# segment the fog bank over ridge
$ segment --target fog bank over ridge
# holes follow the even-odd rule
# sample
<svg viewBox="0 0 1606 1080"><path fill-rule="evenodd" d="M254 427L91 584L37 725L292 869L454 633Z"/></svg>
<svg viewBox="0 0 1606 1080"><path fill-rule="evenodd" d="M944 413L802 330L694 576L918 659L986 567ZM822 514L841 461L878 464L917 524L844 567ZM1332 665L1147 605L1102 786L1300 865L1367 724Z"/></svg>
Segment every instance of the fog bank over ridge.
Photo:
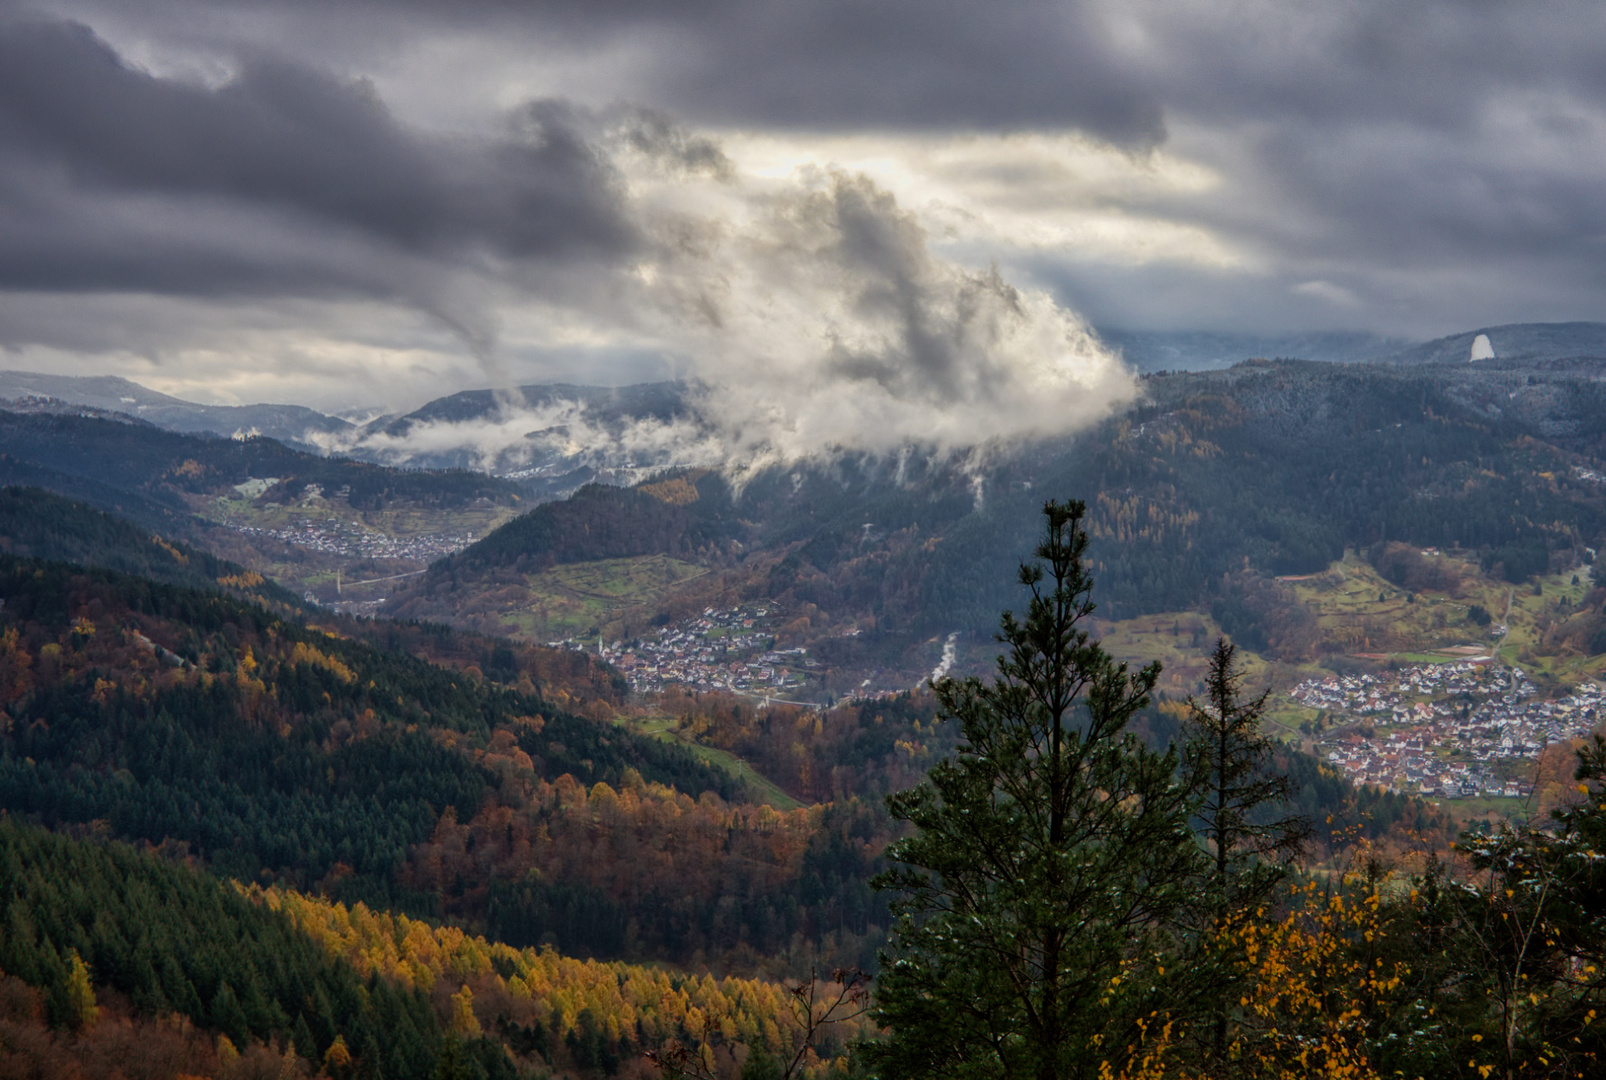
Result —
<svg viewBox="0 0 1606 1080"><path fill-rule="evenodd" d="M1215 371L1257 356L1382 365L1438 365L1460 385L1499 384L1512 364L1606 364L1606 323L1541 323L1483 327L1415 345L1364 334L1233 335L1196 331L1138 333L1088 330L1062 311L989 275L968 274L919 257L918 245L903 248L909 282L899 316L844 322L862 335L856 355L836 337L782 342L768 381L719 385L693 374L680 380L611 387L555 383L461 391L402 414L347 420L287 405L207 406L158 394L126 379L0 371L0 399L51 397L62 403L127 413L172 430L237 435L262 434L325 452L407 467L458 468L551 480L592 470L616 483L677 466L717 469L737 479L765 466L864 454L897 463L911 453L969 468L1018 443L1073 430L1141 398L1131 371ZM819 189L833 206L811 227L841 238L842 204L874 190L846 180ZM722 357L711 349L701 372L741 373L740 357ZM990 348L986 356L955 371L943 367L980 340ZM1033 363L1041 336L1064 349L1059 365ZM1470 355L1479 338L1493 343L1495 357L1477 362ZM918 236L889 206L891 235ZM968 380L991 364L997 386L978 388ZM1060 407L1069 411L1032 426L1033 418ZM730 290L732 310L753 290ZM972 409L969 393L993 393ZM702 331L689 319L688 342ZM929 333L921 340L910 328L924 325ZM909 356L913 344L931 351Z"/></svg>
<svg viewBox="0 0 1606 1080"><path fill-rule="evenodd" d="M466 418L434 417L397 429L326 435L317 440L329 452L363 452L399 462L452 447L474 447L476 467L516 468L522 459L553 454L718 468L735 475L767 466L854 453L890 454L911 446L945 455L1081 430L1136 395L1135 376L1083 321L1043 291L1013 286L997 268L975 271L934 254L921 224L869 178L827 169L804 173L780 183L746 184L718 168L683 171L639 197L640 218L649 239L609 294L621 323L670 346L684 386L680 411L599 425L580 401L549 398L533 403L514 391L499 394L494 408ZM717 148L709 144L700 153L717 164Z"/></svg>

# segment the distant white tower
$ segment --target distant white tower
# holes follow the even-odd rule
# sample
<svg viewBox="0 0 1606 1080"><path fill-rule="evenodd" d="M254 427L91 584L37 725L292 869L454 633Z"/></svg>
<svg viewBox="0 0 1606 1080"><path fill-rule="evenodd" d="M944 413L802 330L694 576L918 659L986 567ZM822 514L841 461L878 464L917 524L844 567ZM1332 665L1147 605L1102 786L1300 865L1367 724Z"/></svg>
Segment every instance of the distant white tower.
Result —
<svg viewBox="0 0 1606 1080"><path fill-rule="evenodd" d="M1475 338L1471 347L1469 361L1495 359L1495 353L1489 338L1486 334L1480 333Z"/></svg>

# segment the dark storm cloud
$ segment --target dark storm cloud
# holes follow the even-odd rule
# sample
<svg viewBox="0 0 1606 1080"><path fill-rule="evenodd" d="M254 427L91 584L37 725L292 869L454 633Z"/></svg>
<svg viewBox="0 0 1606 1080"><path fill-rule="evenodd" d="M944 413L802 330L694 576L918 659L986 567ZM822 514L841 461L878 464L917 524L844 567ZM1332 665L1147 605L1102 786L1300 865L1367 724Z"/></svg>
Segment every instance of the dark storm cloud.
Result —
<svg viewBox="0 0 1606 1080"><path fill-rule="evenodd" d="M654 241L609 158L621 150L657 158L663 174L735 175L718 144L679 125L809 137L842 133L1082 132L1144 161L1151 149L1214 171L1218 185L1100 192L1114 212L1200 230L1238 261L1207 265L1137 247L1132 263L1084 251L980 251L1059 286L1062 300L1127 325L1351 326L1428 336L1482 313L1606 318L1606 5L1590 2L1330 0L1001 0L997 3L887 0L166 0L29 0L90 25L119 51L64 23L11 27L0 70L0 272L13 287L100 287L334 291L398 297L433 308L467 307L464 273L542 295L571 285L565 269L597 258L614 268ZM589 109L543 105L493 131L491 114L530 94L565 95ZM153 59L157 77L129 58Z"/></svg>
<svg viewBox="0 0 1606 1080"><path fill-rule="evenodd" d="M652 72L667 101L691 114L719 123L922 128L1073 127L1125 146L1153 145L1165 136L1161 103L1142 78L1114 56L1106 31L1081 3L978 4L967 0L931 0L916 5L894 0L824 0L802 3L780 0L767 3L733 3L692 30L683 26Z"/></svg>
<svg viewBox="0 0 1606 1080"><path fill-rule="evenodd" d="M989 4L887 0L551 0L541 3L398 0L375 5L239 1L221 7L317 51L316 27L332 28L357 71L389 50L450 33L505 49L499 62L513 72L521 48L532 72L565 55L592 57L607 71L605 94L650 103L685 121L758 130L1078 130L1138 153L1158 145L1214 167L1225 181L1213 195L1191 194L1141 207L1176 222L1198 224L1249 256L1255 268L1224 293L1218 269L1199 270L1191 309L1230 293L1235 309L1217 314L1252 326L1259 317L1308 317L1352 326L1400 293L1394 275L1404 267L1457 276L1456 311L1469 291L1495 297L1508 258L1547 278L1560 291L1577 278L1600 281L1606 217L1597 177L1606 105L1606 4L1431 0L1408 4L1337 0L1330 3L1020 0ZM1289 290L1316 281L1358 301L1348 307ZM199 8L154 0L175 33ZM1415 332L1439 329L1421 293ZM215 5L207 5L218 36L238 35ZM1176 298L1188 269L1160 268Z"/></svg>
<svg viewBox="0 0 1606 1080"><path fill-rule="evenodd" d="M392 0L371 4L242 0L199 13L190 3L158 1L145 7L167 21L174 37L204 35L196 20L227 34L228 11L267 18L274 30L316 52L315 29L336 30L347 56L393 49L396 40L452 32L527 43L533 56L549 56L551 50L600 51L622 43L639 45L613 93L662 108L693 123L748 126L928 128L1076 128L1126 147L1150 146L1164 138L1163 110L1145 75L1121 59L1097 5L1083 0L1021 0L986 5L964 0L552 0L532 4L513 0ZM126 18L98 0L61 0L62 6Z"/></svg>
<svg viewBox="0 0 1606 1080"><path fill-rule="evenodd" d="M1318 6L1269 3L1135 5L1131 13L1153 26L1158 46L1146 81L1173 108L1217 122L1279 124L1298 120L1317 129L1359 123L1473 133L1484 118L1490 103L1511 95L1557 92L1599 105L1606 100L1606 10L1590 0L1533 3L1516 0L1422 0L1407 4L1381 4L1366 0L1331 0Z"/></svg>
<svg viewBox="0 0 1606 1080"><path fill-rule="evenodd" d="M82 24L37 21L0 24L0 282L17 289L130 288L154 291L307 290L342 286L361 292L416 293L435 263L566 259L623 252L634 240L610 166L579 129L583 118L561 103L534 103L516 112L501 138L446 138L422 135L399 124L363 83L343 82L306 67L264 55L246 56L236 77L213 90L136 71Z"/></svg>
<svg viewBox="0 0 1606 1080"><path fill-rule="evenodd" d="M1606 318L1606 190L1598 180L1606 165L1606 6L1592 3L1470 3L1454 0L1382 5L1340 0L1322 5L1246 4L1227 11L1202 5L1136 6L1133 14L1157 28L1152 83L1177 134L1172 150L1218 169L1224 181L1211 195L1159 204L1158 212L1203 225L1251 253L1257 270L1235 278L1205 271L1190 292L1175 271L1159 267L1129 276L1166 282L1156 293L1185 301L1171 311L1206 308L1213 298L1243 324L1328 320L1431 335L1483 322L1564 317Z"/></svg>

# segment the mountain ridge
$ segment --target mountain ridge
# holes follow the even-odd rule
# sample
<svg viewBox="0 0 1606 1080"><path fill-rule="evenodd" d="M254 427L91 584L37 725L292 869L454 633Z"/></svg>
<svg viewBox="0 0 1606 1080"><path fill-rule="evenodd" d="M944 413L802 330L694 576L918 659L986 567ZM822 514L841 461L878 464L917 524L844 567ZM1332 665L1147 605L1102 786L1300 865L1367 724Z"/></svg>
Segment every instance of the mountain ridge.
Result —
<svg viewBox="0 0 1606 1080"><path fill-rule="evenodd" d="M262 403L228 406L198 404L155 391L127 379L114 376L79 377L0 369L0 399L44 398L132 415L172 431L195 434L206 432L226 437L258 434L307 448L309 432L334 437L354 429L349 422L303 406Z"/></svg>
<svg viewBox="0 0 1606 1080"><path fill-rule="evenodd" d="M1606 323L1577 321L1553 323L1515 323L1464 331L1370 358L1375 363L1405 366L1470 362L1473 345L1479 337L1486 337L1493 350L1495 360L1550 361L1578 358L1606 357Z"/></svg>

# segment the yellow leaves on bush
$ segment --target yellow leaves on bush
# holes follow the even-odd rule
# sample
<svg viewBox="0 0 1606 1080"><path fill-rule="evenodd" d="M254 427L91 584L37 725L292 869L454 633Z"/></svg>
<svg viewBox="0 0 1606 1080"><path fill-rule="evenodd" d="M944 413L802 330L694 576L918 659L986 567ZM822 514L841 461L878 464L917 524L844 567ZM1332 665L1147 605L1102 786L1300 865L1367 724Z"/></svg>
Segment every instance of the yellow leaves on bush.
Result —
<svg viewBox="0 0 1606 1080"><path fill-rule="evenodd" d="M1233 956L1244 986L1238 1000L1241 1012L1225 1050L1234 1076L1291 1080L1376 1080L1378 1074L1366 1055L1367 1019L1388 996L1398 990L1407 971L1403 964L1359 958L1353 945L1382 936L1384 914L1376 888L1358 897L1338 894L1323 898L1313 881L1297 894L1291 912L1278 921L1246 920L1223 931L1220 947L1224 955ZM1102 1068L1100 1080L1154 1080L1190 1074L1170 1058L1178 1036L1166 1014L1156 1013L1139 1023L1140 1036L1124 1069Z"/></svg>
<svg viewBox="0 0 1606 1080"><path fill-rule="evenodd" d="M1235 929L1240 953L1248 990L1240 1002L1251 1019L1236 1036L1231 1051L1235 1058L1257 1065L1260 1074L1278 1077L1364 1078L1376 1075L1364 1051L1365 1019L1379 1000L1399 987L1407 969L1402 963L1368 962L1352 954L1349 945L1357 941L1371 942L1383 932L1380 896L1374 887L1357 901L1338 894L1319 904L1313 883L1305 891L1306 903L1277 923L1261 924L1250 922Z"/></svg>

